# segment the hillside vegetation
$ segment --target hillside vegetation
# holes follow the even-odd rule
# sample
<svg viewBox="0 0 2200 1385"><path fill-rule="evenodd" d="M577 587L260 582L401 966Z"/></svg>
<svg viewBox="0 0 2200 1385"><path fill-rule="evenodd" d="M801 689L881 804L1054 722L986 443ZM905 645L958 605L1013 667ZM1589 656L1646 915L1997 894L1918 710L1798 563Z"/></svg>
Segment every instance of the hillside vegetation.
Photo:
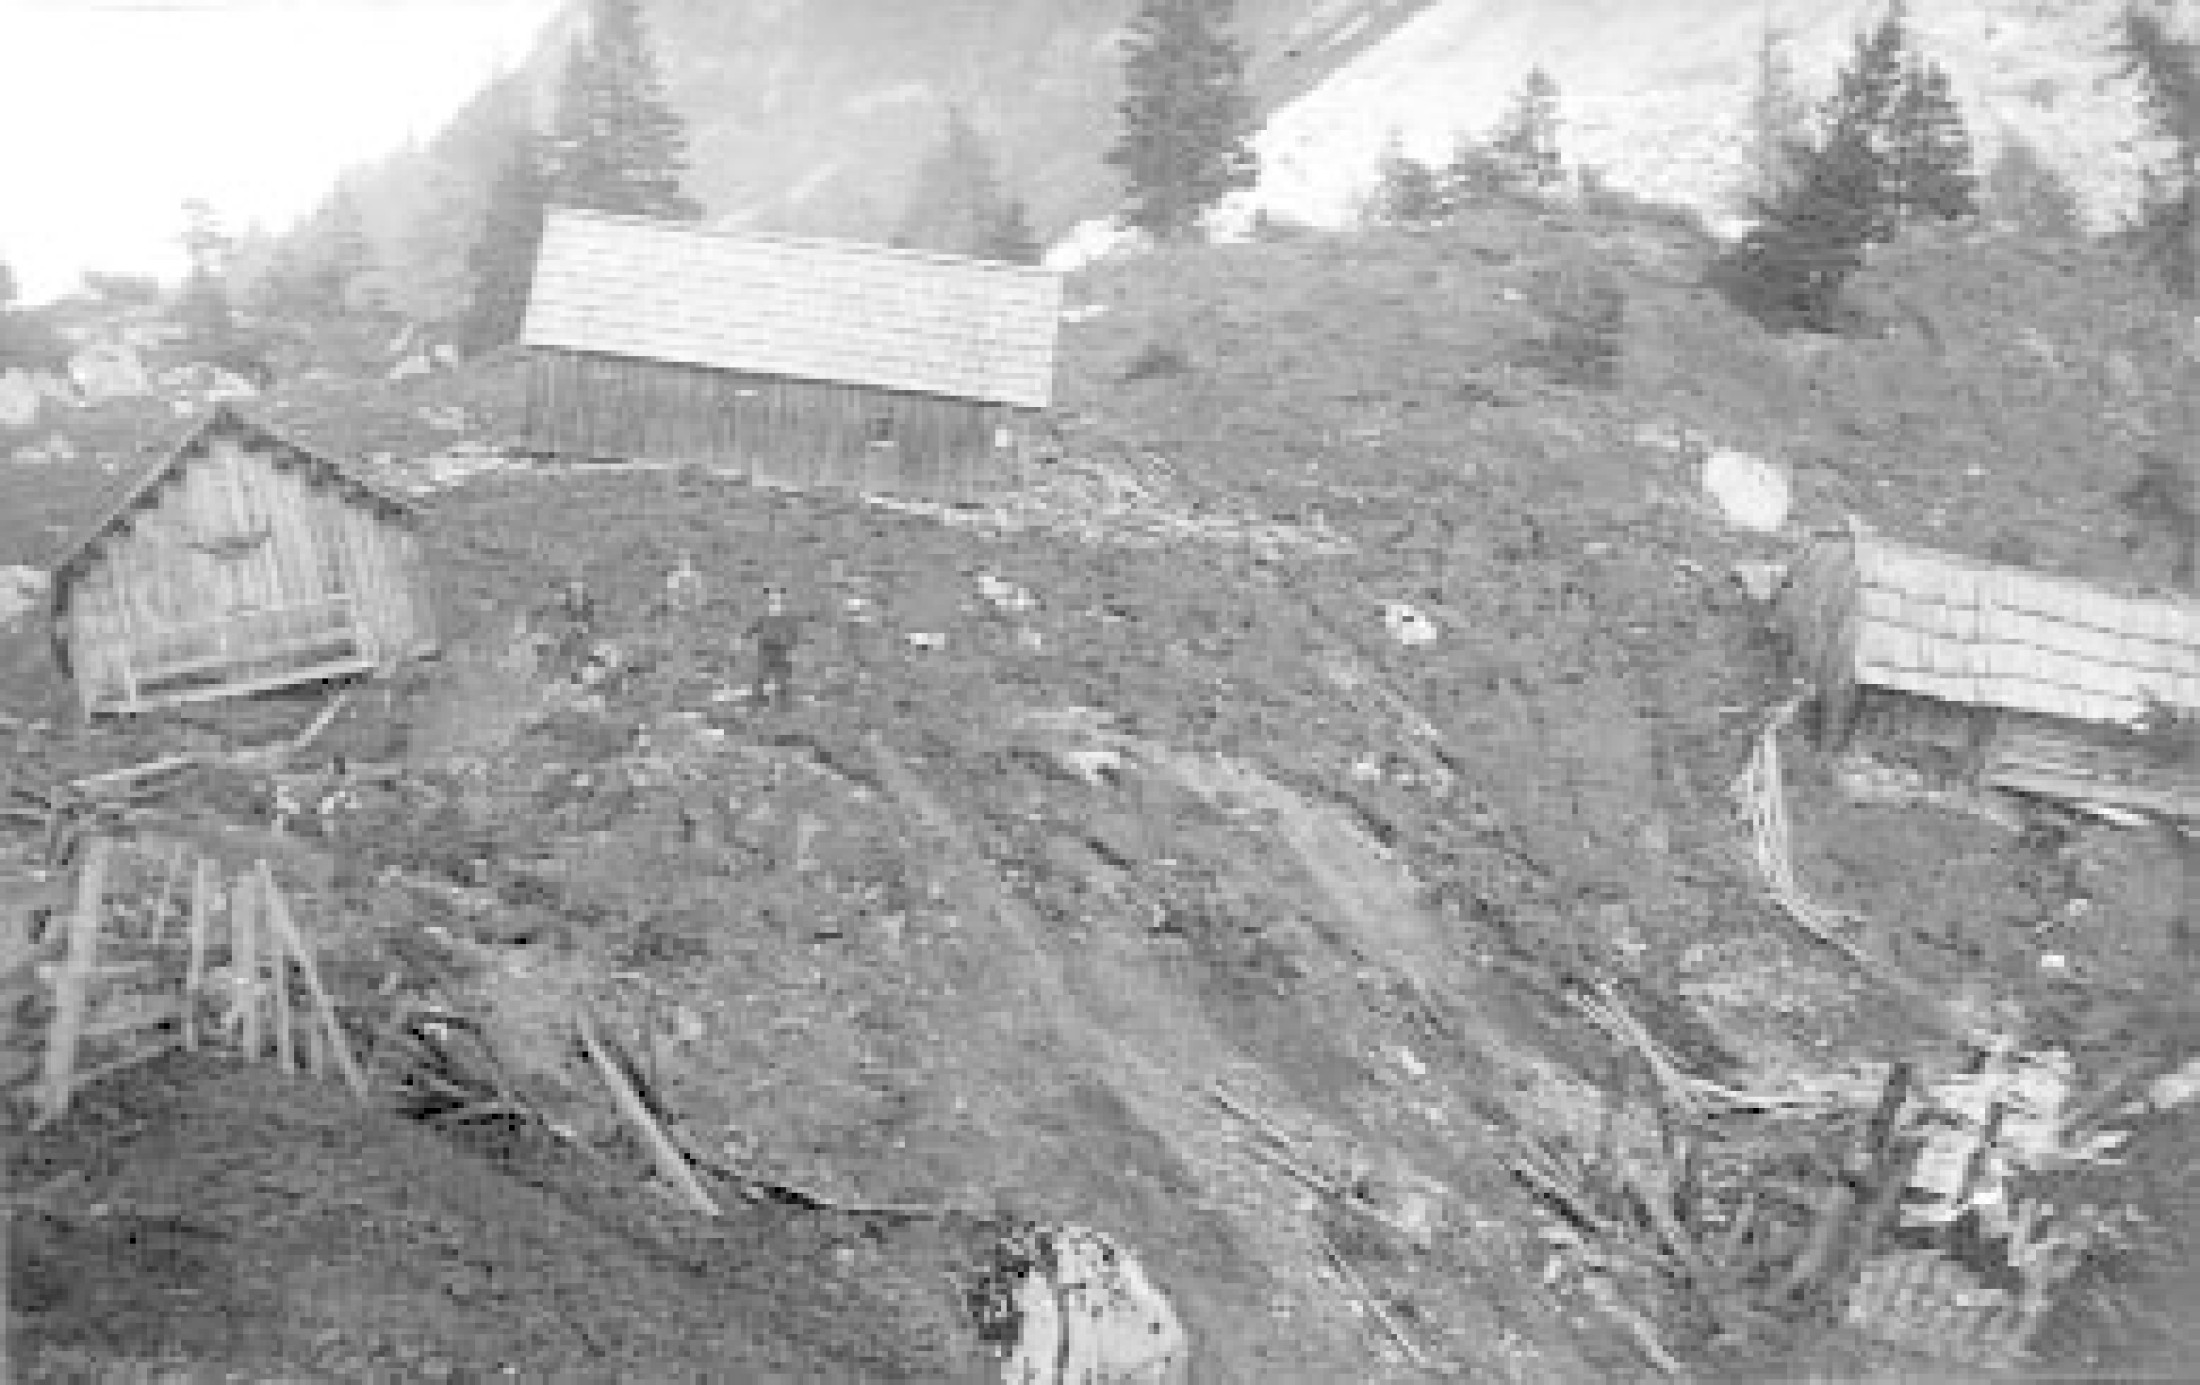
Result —
<svg viewBox="0 0 2200 1385"><path fill-rule="evenodd" d="M1418 1352L1476 1380L1640 1379L1662 1349L1734 1378L1920 1368L1861 1339L1778 1320L1720 1324L1675 1284L1629 1287L1634 1326L1553 1260L1556 1220L1506 1170L1524 1140L1589 1156L1617 1123L1656 1146L1654 1100L1571 998L1603 986L1698 1076L1748 1085L1897 1058L1952 1072L1961 1049L1768 901L1730 790L1768 713L1793 693L1730 569L1853 514L1897 536L2138 585L2168 572L2114 500L2200 376L2189 328L2104 253L1968 235L1904 242L1858 280L1877 336L1774 339L1697 286L1710 246L1668 225L1521 211L1418 234L1323 236L1134 257L1078 275L1062 353L1058 459L1004 512L921 513L665 470L506 469L428 501L450 651L412 687L360 702L327 743L447 788L434 814L370 794L310 905L359 976L468 1008L597 1161L539 1135L453 1147L391 1123L370 1130L430 1186L503 1168L524 1190L419 1203L352 1163L324 1184L270 1171L334 1140L323 1108L204 1122L162 1096L169 1069L145 1068L23 1156L46 1175L84 1161L82 1198L186 1199L163 1166L223 1168L224 1140L272 1147L199 1209L187 1253L140 1253L108 1293L68 1289L115 1233L62 1218L46 1230L26 1336L61 1359L187 1357L256 1373L433 1356L442 1369L555 1378L746 1367L803 1379L979 1379L984 1345L953 1302L988 1228L1030 1217L1096 1225L1133 1248L1185 1317L1203 1381L1411 1380L1424 1374L1356 1298L1375 1297ZM1863 802L1798 739L1790 746L1798 876L1815 896L1872 920L1878 946L1934 994L2022 1011L2024 1042L2067 1046L2081 1071L2190 1056L2168 945L2175 870L2147 835L2089 829L2096 911L2055 943L2077 980L2039 967L2037 862L2007 828L1933 802ZM941 1224L740 1206L706 1237L610 1190L621 1149L534 1018L583 992L651 1050L666 1106L742 1164L846 1200L960 1209ZM2148 1131L2091 1198L2142 1205L2158 1229L2146 1252L2092 1261L2031 1344L2057 1370L2186 1360L2199 1212L2174 1177L2183 1117ZM585 574L634 671L584 696L513 642L551 580ZM820 619L802 658L803 704L776 719L727 698L749 673L735 637L770 580ZM1746 448L1787 468L1798 498L1790 534L1767 538L1727 527L1696 473L1701 446ZM462 377L265 403L340 447ZM189 1264L247 1255L294 1270L239 1281L240 1302L310 1302L314 1312L233 1314L234 1331L190 1330ZM1357 1218L1278 1167L1216 1091L1257 1112L1398 1216ZM176 726L27 740L22 775L143 757ZM391 1250L343 1256L271 1228L342 1201ZM683 621L649 613L677 551L694 553L712 602ZM277 1106L282 1083L183 1071L179 1099ZM598 1234L649 1250L612 1291L575 1270ZM487 893L471 913L374 881L386 867ZM590 1230L561 1245L498 1221L569 1214ZM672 1344L709 1302L729 1325L707 1344ZM521 1309L574 1323L572 1335L496 1327ZM508 377L470 402L508 435ZM1400 640L1386 602L1426 618L1433 641ZM466 1288L430 1302L411 1277L424 1264ZM38 536L10 528L0 562L36 561Z"/></svg>

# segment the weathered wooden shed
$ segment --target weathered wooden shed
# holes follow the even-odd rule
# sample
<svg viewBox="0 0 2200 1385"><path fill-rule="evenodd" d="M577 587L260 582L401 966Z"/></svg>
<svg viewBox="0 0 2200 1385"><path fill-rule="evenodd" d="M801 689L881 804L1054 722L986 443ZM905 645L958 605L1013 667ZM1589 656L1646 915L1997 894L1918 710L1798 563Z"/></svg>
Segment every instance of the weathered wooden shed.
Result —
<svg viewBox="0 0 2200 1385"><path fill-rule="evenodd" d="M521 335L532 354L525 433L534 452L573 458L695 462L770 484L960 502L1013 488L1034 418L1050 404L1061 300L1061 276L1043 269L857 243L724 232L637 218L555 209L548 218Z"/></svg>
<svg viewBox="0 0 2200 1385"><path fill-rule="evenodd" d="M190 429L181 442L136 480L63 551L51 574L53 633L58 656L88 716L216 699L356 673L433 650L434 620L416 511L407 500L350 467L285 438L224 404Z"/></svg>
<svg viewBox="0 0 2200 1385"><path fill-rule="evenodd" d="M1794 566L1776 605L1776 621L1819 700L1821 729L1834 742L1936 748L1962 777L1989 787L2182 819L2200 820L2200 768L2144 728L2151 717L2200 714L2200 603L2175 598L2121 594L2074 580L1905 544L1858 528L1813 542Z"/></svg>

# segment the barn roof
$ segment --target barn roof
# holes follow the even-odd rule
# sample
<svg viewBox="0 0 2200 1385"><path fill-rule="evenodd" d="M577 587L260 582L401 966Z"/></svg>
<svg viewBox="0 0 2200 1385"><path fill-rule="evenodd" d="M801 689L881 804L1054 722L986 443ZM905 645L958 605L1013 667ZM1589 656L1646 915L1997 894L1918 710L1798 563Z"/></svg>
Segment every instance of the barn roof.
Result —
<svg viewBox="0 0 2200 1385"><path fill-rule="evenodd" d="M2099 723L2131 723L2146 713L2150 698L2180 708L2200 708L2200 602L2121 594L2062 577L1951 555L1860 531L1819 544L1798 568L1792 592L1796 600L1817 610L1816 622L1842 621L1855 682L1955 702Z"/></svg>
<svg viewBox="0 0 2200 1385"><path fill-rule="evenodd" d="M132 480L96 517L70 538L52 563L52 587L56 597L106 538L125 526L130 516L155 496L163 484L202 452L196 445L210 435L226 432L240 434L261 445L275 449L288 460L375 503L409 515L417 511L411 501L355 467L320 453L242 414L225 402L188 427L176 443L160 458Z"/></svg>
<svg viewBox="0 0 2200 1385"><path fill-rule="evenodd" d="M1044 269L848 242L733 233L650 220L560 209L549 215L522 333L523 344L924 393L1034 408L1050 403L1061 296L1061 276Z"/></svg>

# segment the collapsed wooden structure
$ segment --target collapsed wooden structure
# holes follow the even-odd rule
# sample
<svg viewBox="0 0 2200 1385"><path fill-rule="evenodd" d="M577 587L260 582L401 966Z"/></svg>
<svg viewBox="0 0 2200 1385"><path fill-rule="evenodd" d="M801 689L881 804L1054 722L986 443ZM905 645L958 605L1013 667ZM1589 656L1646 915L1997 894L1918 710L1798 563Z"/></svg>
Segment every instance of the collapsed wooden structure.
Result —
<svg viewBox="0 0 2200 1385"><path fill-rule="evenodd" d="M410 502L352 468L276 433L224 404L196 425L68 545L52 569L51 610L55 651L88 716L230 697L358 673L434 649L435 625L416 512Z"/></svg>
<svg viewBox="0 0 2200 1385"><path fill-rule="evenodd" d="M769 484L947 501L972 501L1014 487L1035 416L1049 405L1061 299L1060 275L1036 268L856 243L730 233L646 219L555 209L548 218L521 337L532 353L525 438L534 452L582 460L654 460L699 463Z"/></svg>
<svg viewBox="0 0 2200 1385"><path fill-rule="evenodd" d="M1776 602L1775 621L1803 675L1815 686L1821 739L1836 745L1854 740L1933 759L1948 776L1982 786L2181 820L2200 819L2200 767L2154 728L2200 712L2200 602L2120 594L2061 577L1912 546L1853 525L1848 533L1814 540L1797 562Z"/></svg>

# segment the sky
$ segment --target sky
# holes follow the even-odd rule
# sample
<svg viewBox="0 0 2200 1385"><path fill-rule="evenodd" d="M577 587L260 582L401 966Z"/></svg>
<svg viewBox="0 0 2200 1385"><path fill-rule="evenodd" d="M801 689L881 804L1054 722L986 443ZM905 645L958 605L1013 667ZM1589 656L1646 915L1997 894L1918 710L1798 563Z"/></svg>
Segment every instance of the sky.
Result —
<svg viewBox="0 0 2200 1385"><path fill-rule="evenodd" d="M496 71L519 64L559 0L0 0L0 260L13 268L27 303L69 291L86 268L180 275L181 203L196 196L212 204L228 227L280 229L321 201L341 169L430 135Z"/></svg>

